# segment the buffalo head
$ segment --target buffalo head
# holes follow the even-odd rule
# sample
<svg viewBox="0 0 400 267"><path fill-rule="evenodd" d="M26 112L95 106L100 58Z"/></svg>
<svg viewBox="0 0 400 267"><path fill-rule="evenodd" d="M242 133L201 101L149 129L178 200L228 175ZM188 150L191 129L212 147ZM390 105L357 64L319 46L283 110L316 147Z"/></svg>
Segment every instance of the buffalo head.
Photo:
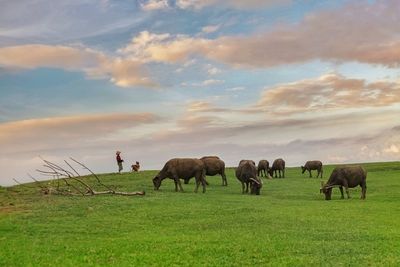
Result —
<svg viewBox="0 0 400 267"><path fill-rule="evenodd" d="M325 185L322 181L321 184L320 193L324 193L325 195L325 200L331 200L332 189L334 186L326 184Z"/></svg>
<svg viewBox="0 0 400 267"><path fill-rule="evenodd" d="M162 180L160 176L158 175L154 177L153 180L154 190L158 190L161 185L161 180Z"/></svg>
<svg viewBox="0 0 400 267"><path fill-rule="evenodd" d="M303 166L301 166L302 171L302 175L306 170L307 169Z"/></svg>
<svg viewBox="0 0 400 267"><path fill-rule="evenodd" d="M250 186L251 190L251 194L260 195L260 190L262 187L263 183L261 179L254 178L250 178L251 185Z"/></svg>

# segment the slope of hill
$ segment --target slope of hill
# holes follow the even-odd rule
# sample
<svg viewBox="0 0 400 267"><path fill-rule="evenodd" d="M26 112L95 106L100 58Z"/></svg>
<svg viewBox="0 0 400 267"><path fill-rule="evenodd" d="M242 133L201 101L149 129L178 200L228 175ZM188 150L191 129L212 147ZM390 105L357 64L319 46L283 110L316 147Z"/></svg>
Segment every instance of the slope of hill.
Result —
<svg viewBox="0 0 400 267"><path fill-rule="evenodd" d="M159 191L153 191L151 179L157 171L145 171L137 173L111 174L100 175L105 183L126 191L146 190L146 196L115 196L75 197L43 195L37 189L20 186L0 189L0 266L66 266L99 265L136 266L196 266L200 265L217 266L282 265L299 266L322 265L347 266L372 265L393 266L400 265L400 162L363 164L368 172L366 201L360 200L360 188L351 189L352 199L341 200L339 190L334 188L332 200L327 202L319 192L321 179L313 178L301 174L300 168L288 168L286 179L264 180L264 186L260 196L242 195L240 185L230 167L227 172L229 187L221 187L221 177L207 177L210 184L205 194L193 192L194 180L184 187L185 193L175 193L172 180L165 180ZM323 181L327 180L333 166L325 166Z"/></svg>

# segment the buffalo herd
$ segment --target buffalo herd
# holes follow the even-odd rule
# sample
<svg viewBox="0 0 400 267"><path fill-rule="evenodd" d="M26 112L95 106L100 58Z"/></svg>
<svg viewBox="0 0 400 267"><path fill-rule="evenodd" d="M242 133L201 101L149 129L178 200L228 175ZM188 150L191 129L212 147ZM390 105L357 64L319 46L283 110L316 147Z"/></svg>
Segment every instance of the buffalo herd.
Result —
<svg viewBox="0 0 400 267"><path fill-rule="evenodd" d="M206 176L211 176L220 175L222 179L222 186L228 185L225 173L225 162L216 156L206 156L199 159L195 158L176 158L170 159L153 179L154 190L158 190L162 182L165 178L169 178L173 180L175 184L175 191L183 191L180 179L183 179L185 184L188 184L191 178L195 177L195 192L197 192L201 183L203 194L208 184L206 180ZM263 183L262 177L269 178L285 178L285 161L281 158L275 159L270 167L268 160L260 160L257 166L253 160L241 160L235 170L236 177L242 186L242 194L248 193L259 196ZM324 193L326 200L331 200L332 188L337 187L340 189L342 200L344 197L343 186L349 199L349 188L360 186L362 190L361 195L361 199L365 199L366 193L366 180L367 172L360 166L342 166L334 169L326 183L321 182L320 193ZM322 178L323 173L322 162L318 160L308 161L301 168L302 173L308 170L310 179L312 177L311 170L317 170L317 177Z"/></svg>

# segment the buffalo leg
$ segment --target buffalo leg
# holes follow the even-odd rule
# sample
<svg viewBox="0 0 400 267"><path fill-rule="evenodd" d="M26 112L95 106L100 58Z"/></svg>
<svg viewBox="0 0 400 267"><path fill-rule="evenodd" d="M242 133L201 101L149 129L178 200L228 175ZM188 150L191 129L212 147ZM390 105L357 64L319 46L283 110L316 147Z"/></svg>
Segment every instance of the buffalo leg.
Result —
<svg viewBox="0 0 400 267"><path fill-rule="evenodd" d="M350 199L351 198L349 192L349 188L346 186L345 188L348 199Z"/></svg>
<svg viewBox="0 0 400 267"><path fill-rule="evenodd" d="M245 186L244 182L240 182L242 183L242 194L246 193L245 192Z"/></svg>
<svg viewBox="0 0 400 267"><path fill-rule="evenodd" d="M197 191L198 186L201 182L203 190L202 191L204 194L206 191L206 185L208 185L208 184L205 178L206 176L205 172L203 171L204 172L200 172L197 177L196 175L196 180L198 180L198 184L196 189L196 193Z"/></svg>
<svg viewBox="0 0 400 267"><path fill-rule="evenodd" d="M343 188L342 186L339 187L341 194L341 199L344 199Z"/></svg>
<svg viewBox="0 0 400 267"><path fill-rule="evenodd" d="M343 181L343 186L345 189L347 196L348 199L351 198L349 193L349 189L348 184L346 180Z"/></svg>
<svg viewBox="0 0 400 267"><path fill-rule="evenodd" d="M361 199L365 199L366 197L366 192L367 188L366 183L363 183L361 186L362 190Z"/></svg>
<svg viewBox="0 0 400 267"><path fill-rule="evenodd" d="M179 189L182 193L183 191L183 189L179 178L177 174L175 174L177 173L173 174L173 178L175 182L176 190L177 191L178 191L177 188L176 184L177 185L179 186Z"/></svg>
<svg viewBox="0 0 400 267"><path fill-rule="evenodd" d="M178 185L176 180L174 179L175 188L175 192L178 192Z"/></svg>
<svg viewBox="0 0 400 267"><path fill-rule="evenodd" d="M183 192L183 189L179 178L177 177L174 178L175 186L175 190L178 191L178 187L179 187L179 191Z"/></svg>
<svg viewBox="0 0 400 267"><path fill-rule="evenodd" d="M223 186L227 186L228 185L227 182L227 178L224 172L221 174L222 178L222 184Z"/></svg>
<svg viewBox="0 0 400 267"><path fill-rule="evenodd" d="M196 176L195 180L196 184L194 192L197 193L198 192L198 188L200 184L200 182L198 178Z"/></svg>
<svg viewBox="0 0 400 267"><path fill-rule="evenodd" d="M203 191L201 192L205 193L206 191L206 185L208 185L207 181L205 180L205 176L203 176L201 180L203 189Z"/></svg>
<svg viewBox="0 0 400 267"><path fill-rule="evenodd" d="M182 193L184 191L179 178L177 180L179 188L179 189Z"/></svg>
<svg viewBox="0 0 400 267"><path fill-rule="evenodd" d="M309 170L309 178L312 178L311 170Z"/></svg>
<svg viewBox="0 0 400 267"><path fill-rule="evenodd" d="M285 169L282 170L283 176L284 179L285 177Z"/></svg>
<svg viewBox="0 0 400 267"><path fill-rule="evenodd" d="M347 195L348 199L351 198L349 193L349 189L347 181L345 180L343 184L344 187Z"/></svg>
<svg viewBox="0 0 400 267"><path fill-rule="evenodd" d="M200 183L202 184L203 190L203 194L205 191L206 184L205 177L203 174L204 173L199 173L201 174L196 174L195 178L196 182L195 192L196 192L197 194Z"/></svg>
<svg viewBox="0 0 400 267"><path fill-rule="evenodd" d="M246 193L248 193L249 186L249 182L246 182Z"/></svg>

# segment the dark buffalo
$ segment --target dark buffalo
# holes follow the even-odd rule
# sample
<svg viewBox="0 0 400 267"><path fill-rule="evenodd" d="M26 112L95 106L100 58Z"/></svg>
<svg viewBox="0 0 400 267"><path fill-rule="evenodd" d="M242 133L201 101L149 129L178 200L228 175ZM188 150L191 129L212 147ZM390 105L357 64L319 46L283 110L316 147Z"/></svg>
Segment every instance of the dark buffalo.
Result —
<svg viewBox="0 0 400 267"><path fill-rule="evenodd" d="M206 190L205 178L205 166L203 162L199 159L185 158L175 158L170 160L166 163L161 171L153 178L153 182L155 190L158 190L161 184L161 181L167 178L173 179L175 183L175 191L178 191L178 185L181 192L183 190L179 179L189 179L195 176L196 184L195 191L196 193L201 182L203 189L203 194Z"/></svg>
<svg viewBox="0 0 400 267"><path fill-rule="evenodd" d="M309 172L309 176L310 178L312 177L311 170L317 170L317 179L319 175L321 179L322 177L323 171L322 166L322 162L318 160L313 160L315 161L307 161L304 166L301 166L302 172L303 175L306 170Z"/></svg>
<svg viewBox="0 0 400 267"><path fill-rule="evenodd" d="M270 176L277 178L278 176L277 174L279 173L279 178L285 178L285 161L282 159L281 158L274 160L274 161L271 168L270 168L268 172L269 172ZM281 174L281 170L282 172L282 177ZM275 173L275 177L274 175Z"/></svg>
<svg viewBox="0 0 400 267"><path fill-rule="evenodd" d="M261 176L267 177L268 173L269 166L269 162L266 160L260 160L258 164L257 169L258 176L259 176L263 177Z"/></svg>
<svg viewBox="0 0 400 267"><path fill-rule="evenodd" d="M262 186L262 180L258 178L257 177L257 170L255 164L255 162L251 160L241 160L237 169L236 170L236 175L237 179L241 182L242 186L242 193L248 193L249 186L249 184L251 189L250 193L253 194L258 195L260 194L260 190ZM246 186L246 192L245 189L245 184Z"/></svg>
<svg viewBox="0 0 400 267"><path fill-rule="evenodd" d="M326 184L321 183L321 187L320 192L325 194L325 200L331 200L332 188L335 187L339 187L341 194L341 198L344 199L343 188L344 187L346 191L347 197L350 198L349 192L348 188L353 188L359 185L362 187L361 199L365 199L367 186L366 185L366 178L367 174L365 170L360 166L346 166L342 167L336 167L333 171L329 179Z"/></svg>
<svg viewBox="0 0 400 267"><path fill-rule="evenodd" d="M221 175L222 179L222 184L223 186L227 186L227 179L225 173L225 163L219 157L215 156L206 156L199 159L204 163L206 171L206 175L209 176L213 176L218 174Z"/></svg>

